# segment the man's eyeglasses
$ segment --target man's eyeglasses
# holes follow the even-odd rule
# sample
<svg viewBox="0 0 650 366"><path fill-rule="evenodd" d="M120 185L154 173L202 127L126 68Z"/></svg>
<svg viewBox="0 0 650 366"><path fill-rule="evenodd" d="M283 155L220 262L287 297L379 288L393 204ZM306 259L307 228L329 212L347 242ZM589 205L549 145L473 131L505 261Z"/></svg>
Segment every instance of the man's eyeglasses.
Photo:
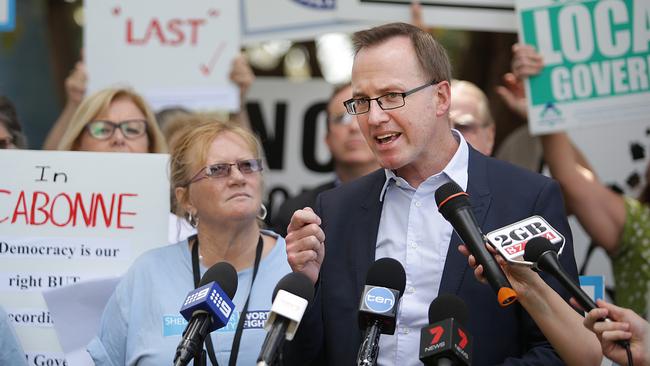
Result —
<svg viewBox="0 0 650 366"><path fill-rule="evenodd" d="M405 105L404 98L429 86L437 84L439 82L435 80L405 92L391 92L375 98L369 98L365 97L361 98L353 98L344 102L347 112L352 115L357 115L367 113L370 109L371 100L376 100L379 107L383 110L390 110L399 108Z"/></svg>
<svg viewBox="0 0 650 366"><path fill-rule="evenodd" d="M0 149L7 149L15 147L14 142L14 138L12 137L7 137L3 138L0 138Z"/></svg>
<svg viewBox="0 0 650 366"><path fill-rule="evenodd" d="M90 136L99 140L106 140L112 137L117 127L120 129L125 138L130 139L134 139L143 135L147 130L147 122L144 120L137 119L135 120L128 120L117 123L100 120L92 121L85 126Z"/></svg>
<svg viewBox="0 0 650 366"><path fill-rule="evenodd" d="M205 178L222 178L230 175L232 166L237 166L237 169L243 174L251 174L255 172L259 172L263 170L261 159L249 159L245 160L240 160L233 163L217 163L205 167L195 174L188 184L192 183Z"/></svg>

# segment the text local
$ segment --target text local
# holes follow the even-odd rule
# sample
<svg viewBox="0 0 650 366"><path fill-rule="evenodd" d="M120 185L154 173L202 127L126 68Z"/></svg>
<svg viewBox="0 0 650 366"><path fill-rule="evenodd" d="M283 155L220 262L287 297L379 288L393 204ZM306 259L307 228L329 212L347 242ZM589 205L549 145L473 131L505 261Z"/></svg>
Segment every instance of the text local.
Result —
<svg viewBox="0 0 650 366"><path fill-rule="evenodd" d="M647 56L650 44L650 0L633 0L633 14L629 14L625 1L600 1L590 10L587 6L580 4L573 4L560 9L557 17L559 37L555 38L551 35L550 17L548 9L535 10L534 17L539 52L543 55L545 67L552 67L553 95L558 101L631 92L650 90L650 57ZM593 60L597 50L601 56L611 59L603 61ZM552 41L559 38L559 44Z"/></svg>
<svg viewBox="0 0 650 366"><path fill-rule="evenodd" d="M139 194L131 193L69 193L65 192L55 193L40 191L29 192L23 191L15 192L5 189L0 189L0 224L22 224L31 226L52 225L59 227L71 227L82 226L95 228L100 227L111 229L134 229L129 223L128 217L137 216L136 212L127 211L127 207L136 207L135 200Z"/></svg>

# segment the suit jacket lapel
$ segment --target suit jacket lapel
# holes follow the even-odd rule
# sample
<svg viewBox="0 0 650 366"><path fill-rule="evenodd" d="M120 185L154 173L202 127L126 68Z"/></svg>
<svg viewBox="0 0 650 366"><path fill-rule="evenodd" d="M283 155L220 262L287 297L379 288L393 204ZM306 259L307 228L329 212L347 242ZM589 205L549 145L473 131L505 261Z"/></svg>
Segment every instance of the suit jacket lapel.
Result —
<svg viewBox="0 0 650 366"><path fill-rule="evenodd" d="M350 207L352 218L355 223L349 242L353 245L348 246L348 257L354 265L356 276L356 284L358 289L362 288L365 284L367 272L375 260L376 243L383 204L380 200L380 195L385 179L385 174L383 169L371 174L375 175L366 192L360 192L361 195L366 194L360 199L360 204Z"/></svg>
<svg viewBox="0 0 650 366"><path fill-rule="evenodd" d="M484 224L491 199L487 177L486 158L468 145L469 149L468 180L468 186L467 190L474 215L480 226ZM451 238L440 287L439 293L458 293L464 276L469 267L467 263L467 258L456 249L461 244L461 240L454 231Z"/></svg>

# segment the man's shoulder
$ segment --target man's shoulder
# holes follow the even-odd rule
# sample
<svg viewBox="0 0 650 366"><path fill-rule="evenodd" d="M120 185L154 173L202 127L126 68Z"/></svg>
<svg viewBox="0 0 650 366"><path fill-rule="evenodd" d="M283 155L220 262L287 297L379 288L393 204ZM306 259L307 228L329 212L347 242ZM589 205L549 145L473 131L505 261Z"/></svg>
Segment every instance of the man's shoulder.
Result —
<svg viewBox="0 0 650 366"><path fill-rule="evenodd" d="M304 190L297 195L288 199L284 201L279 210L281 212L290 212L292 215L294 211L307 207L313 207L315 203L317 196L321 193L335 187L335 181L329 181L318 186L310 189Z"/></svg>
<svg viewBox="0 0 650 366"><path fill-rule="evenodd" d="M539 188L553 181L553 179L543 175L502 160L485 156L481 156L479 161L483 161L487 178L492 185L505 188L519 187L523 189L528 189Z"/></svg>
<svg viewBox="0 0 650 366"><path fill-rule="evenodd" d="M379 200L379 193L386 179L385 173L383 169L378 169L378 170L329 190L321 194L321 201L326 200L332 200L341 199L346 200L364 197L366 194L370 194L375 191L377 191L377 200Z"/></svg>

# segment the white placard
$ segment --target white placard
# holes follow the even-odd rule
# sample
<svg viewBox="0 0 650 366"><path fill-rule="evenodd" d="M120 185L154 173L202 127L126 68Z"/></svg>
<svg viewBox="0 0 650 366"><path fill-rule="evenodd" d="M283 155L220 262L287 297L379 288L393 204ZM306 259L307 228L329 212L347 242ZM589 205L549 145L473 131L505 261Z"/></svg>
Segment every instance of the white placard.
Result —
<svg viewBox="0 0 650 366"><path fill-rule="evenodd" d="M51 315L43 299L42 292L93 279L119 276L124 273L135 258L148 249L166 244L169 206L169 185L167 175L168 156L164 154L137 154L12 150L0 150L0 171L7 173L0 175L0 304L8 310L17 334L26 352L36 358L38 354L60 353L61 349L55 331L51 326ZM89 326L83 319L77 319L80 323Z"/></svg>
<svg viewBox="0 0 650 366"><path fill-rule="evenodd" d="M324 141L326 130L326 104L334 87L322 80L315 80L297 83L281 78L257 78L249 93L247 109L253 130L260 136L266 156L267 169L264 173L264 180L268 197L264 200L269 202L271 212L278 207L287 194L294 195L304 188L311 188L333 178L331 171L331 155Z"/></svg>
<svg viewBox="0 0 650 366"><path fill-rule="evenodd" d="M240 4L241 8L241 16L242 41L246 44L263 41L283 39L296 40L304 40L313 39L318 36L326 33L339 32L349 33L367 27L368 22L342 19L338 17L336 7L338 3L334 0L324 0L320 1L308 0L242 0Z"/></svg>
<svg viewBox="0 0 650 366"><path fill-rule="evenodd" d="M92 92L113 85L130 85L145 96L155 109L167 106L184 106L190 108L214 108L235 110L239 108L239 96L237 87L229 81L232 61L240 50L239 9L237 0L203 0L181 1L133 0L85 0L84 4L85 16L84 41L84 53L88 71L88 91Z"/></svg>
<svg viewBox="0 0 650 366"><path fill-rule="evenodd" d="M548 0L522 0L517 2L517 16L521 41L536 48L543 57L545 66L539 74L526 80L530 133L538 134L578 127L589 127L600 124L628 124L647 120L650 110L650 27L647 20L650 15L650 1L621 0L601 1L583 0L560 2Z"/></svg>
<svg viewBox="0 0 650 366"><path fill-rule="evenodd" d="M514 11L514 0L438 0L434 1L420 1L423 12L423 20L428 26L444 28L482 31L505 32L516 32L516 25ZM338 17L342 19L351 19L379 22L393 22L398 21L411 22L411 0L337 0L337 7Z"/></svg>

